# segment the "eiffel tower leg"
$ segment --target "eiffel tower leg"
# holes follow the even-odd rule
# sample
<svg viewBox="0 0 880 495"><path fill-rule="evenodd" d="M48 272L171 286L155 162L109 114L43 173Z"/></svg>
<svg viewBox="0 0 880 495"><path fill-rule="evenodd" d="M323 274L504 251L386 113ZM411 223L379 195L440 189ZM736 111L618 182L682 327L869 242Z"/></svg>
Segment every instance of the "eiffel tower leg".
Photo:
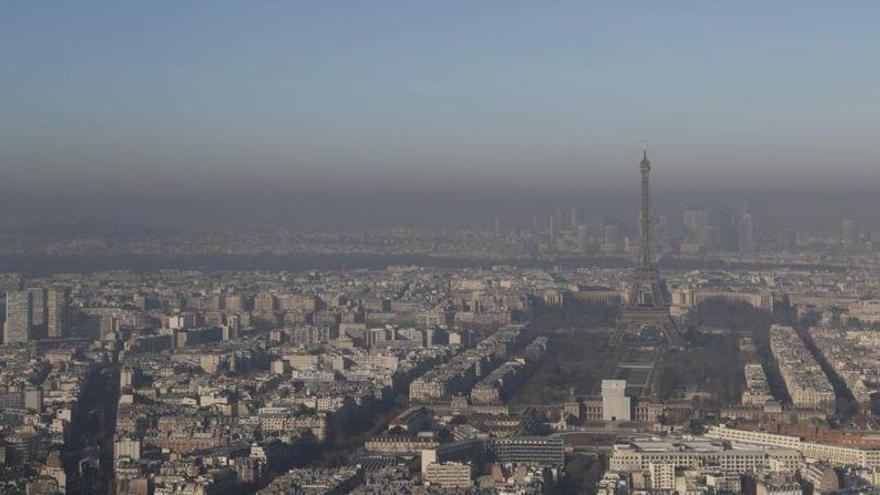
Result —
<svg viewBox="0 0 880 495"><path fill-rule="evenodd" d="M621 345L628 334L636 334L644 327L654 327L670 345L678 345L680 342L680 335L677 327L668 312L668 309L661 307L643 308L635 307L633 308L624 308L620 321L616 330L609 342L613 346Z"/></svg>

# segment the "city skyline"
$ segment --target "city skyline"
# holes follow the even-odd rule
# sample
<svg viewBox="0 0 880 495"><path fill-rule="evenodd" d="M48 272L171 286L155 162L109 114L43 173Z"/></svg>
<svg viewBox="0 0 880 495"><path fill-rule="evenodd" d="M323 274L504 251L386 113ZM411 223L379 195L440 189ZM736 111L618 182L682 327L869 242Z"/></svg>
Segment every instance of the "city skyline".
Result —
<svg viewBox="0 0 880 495"><path fill-rule="evenodd" d="M880 495L880 175L876 140L880 122L880 4L864 2L544 2L377 2L229 1L66 2L0 1L0 399L0 493L54 495L397 495L670 495Z"/></svg>

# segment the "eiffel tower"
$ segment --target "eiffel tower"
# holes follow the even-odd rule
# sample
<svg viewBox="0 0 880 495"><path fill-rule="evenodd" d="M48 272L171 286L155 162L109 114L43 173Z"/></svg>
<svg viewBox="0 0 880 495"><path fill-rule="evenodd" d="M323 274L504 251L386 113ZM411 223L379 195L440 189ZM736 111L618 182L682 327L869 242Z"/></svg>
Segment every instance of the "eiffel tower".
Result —
<svg viewBox="0 0 880 495"><path fill-rule="evenodd" d="M624 342L627 336L638 337L643 330L654 329L671 344L679 344L680 336L678 330L670 315L665 285L660 276L659 271L653 263L651 251L651 223L649 178L651 167L646 147L643 152L643 158L640 164L641 180L640 237L641 244L638 267L633 271L629 284L627 301L622 310L617 329L611 340L612 345L618 345Z"/></svg>

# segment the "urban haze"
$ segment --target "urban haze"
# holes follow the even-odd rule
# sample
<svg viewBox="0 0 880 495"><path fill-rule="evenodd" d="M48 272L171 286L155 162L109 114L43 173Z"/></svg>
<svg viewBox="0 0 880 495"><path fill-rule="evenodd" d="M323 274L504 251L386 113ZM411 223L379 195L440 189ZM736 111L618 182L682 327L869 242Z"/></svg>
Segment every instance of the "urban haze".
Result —
<svg viewBox="0 0 880 495"><path fill-rule="evenodd" d="M470 494L721 495L879 494L880 482L880 172L877 161L880 132L880 6L870 2L244 2L52 2L11 0L0 5L0 495Z"/></svg>

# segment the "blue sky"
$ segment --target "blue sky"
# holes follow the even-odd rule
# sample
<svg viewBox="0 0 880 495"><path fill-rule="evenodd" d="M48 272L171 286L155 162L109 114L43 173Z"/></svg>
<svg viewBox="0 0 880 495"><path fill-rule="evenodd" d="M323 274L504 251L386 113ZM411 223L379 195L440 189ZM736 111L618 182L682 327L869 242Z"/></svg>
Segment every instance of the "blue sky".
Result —
<svg viewBox="0 0 880 495"><path fill-rule="evenodd" d="M665 180L780 180L796 174L815 179L880 179L875 158L880 128L880 4L873 2L408 2L236 2L230 1L64 2L29 0L0 2L0 183L35 188L59 183L170 187L182 181L283 184L360 181L596 181L630 178L644 138L648 140L655 166L663 168Z"/></svg>

